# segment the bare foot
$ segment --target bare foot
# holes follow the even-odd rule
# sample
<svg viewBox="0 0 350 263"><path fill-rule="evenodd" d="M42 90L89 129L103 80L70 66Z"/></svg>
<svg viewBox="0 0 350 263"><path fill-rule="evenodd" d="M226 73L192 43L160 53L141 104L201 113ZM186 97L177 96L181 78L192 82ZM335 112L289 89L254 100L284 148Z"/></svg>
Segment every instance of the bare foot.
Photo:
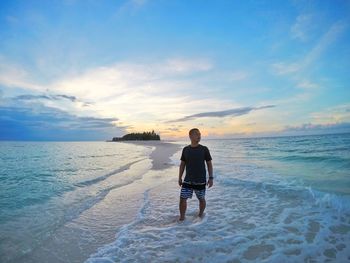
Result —
<svg viewBox="0 0 350 263"><path fill-rule="evenodd" d="M204 217L204 213L200 213L199 212L198 217L203 218Z"/></svg>
<svg viewBox="0 0 350 263"><path fill-rule="evenodd" d="M179 220L180 221L184 221L185 218L183 217L179 217L178 221Z"/></svg>

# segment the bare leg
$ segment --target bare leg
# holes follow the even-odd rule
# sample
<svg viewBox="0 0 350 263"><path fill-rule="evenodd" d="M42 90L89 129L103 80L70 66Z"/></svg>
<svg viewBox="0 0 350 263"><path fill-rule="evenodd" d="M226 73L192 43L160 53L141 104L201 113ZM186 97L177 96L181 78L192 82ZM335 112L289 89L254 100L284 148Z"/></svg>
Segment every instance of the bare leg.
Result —
<svg viewBox="0 0 350 263"><path fill-rule="evenodd" d="M179 220L181 221L185 219L185 214L187 206L187 199L183 198L180 197L179 208L180 212L180 216Z"/></svg>
<svg viewBox="0 0 350 263"><path fill-rule="evenodd" d="M198 216L201 217L202 217L206 206L206 201L203 197L203 199L199 199L199 212Z"/></svg>

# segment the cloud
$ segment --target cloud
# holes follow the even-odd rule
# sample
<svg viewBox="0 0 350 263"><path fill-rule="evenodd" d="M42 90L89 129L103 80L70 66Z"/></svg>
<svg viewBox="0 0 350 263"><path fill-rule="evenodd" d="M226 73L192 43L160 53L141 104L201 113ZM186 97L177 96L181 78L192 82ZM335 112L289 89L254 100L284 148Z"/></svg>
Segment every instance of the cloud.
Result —
<svg viewBox="0 0 350 263"><path fill-rule="evenodd" d="M292 63L280 62L276 62L278 63L273 63L272 66L273 71L278 75L283 75L292 73L296 72L300 70L302 66L301 63Z"/></svg>
<svg viewBox="0 0 350 263"><path fill-rule="evenodd" d="M301 132L305 134L308 133L312 134L323 133L330 133L335 132L333 133L346 132L350 132L350 122L327 123L325 124L315 124L308 122L310 123L305 123L300 125L292 126L287 125L280 131L283 132Z"/></svg>
<svg viewBox="0 0 350 263"><path fill-rule="evenodd" d="M119 120L118 118L101 118L85 116L77 116L58 109L45 106L39 103L26 103L18 105L15 100L10 100L4 105L0 106L0 130L1 128L0 140L104 140L109 138L118 134L124 133L124 129L128 126L116 126L115 122Z"/></svg>
<svg viewBox="0 0 350 263"><path fill-rule="evenodd" d="M182 130L179 128L174 127L172 128L168 128L161 130L161 134L165 134L168 133L172 134L174 132L178 132Z"/></svg>
<svg viewBox="0 0 350 263"><path fill-rule="evenodd" d="M254 126L258 123L254 122L251 122L253 123L247 123L244 125L249 126Z"/></svg>
<svg viewBox="0 0 350 263"><path fill-rule="evenodd" d="M127 0L119 6L116 12L115 16L118 17L125 15L125 14L132 15L136 14L137 11L141 8L146 5L147 1L148 0Z"/></svg>
<svg viewBox="0 0 350 263"><path fill-rule="evenodd" d="M206 112L194 114L195 115L189 115L182 118L177 119L168 121L166 121L166 123L173 122L180 122L198 118L205 117L217 117L234 116L238 116L247 114L252 111L255 110L259 110L261 109L275 107L275 105L265 105L267 106L253 107L245 107L237 108L221 111Z"/></svg>
<svg viewBox="0 0 350 263"><path fill-rule="evenodd" d="M85 106L88 106L92 104L93 103L87 102L85 102L78 100L76 96L72 96L63 94L45 94L40 95L26 94L22 94L24 95L19 95L15 97L11 98L11 99L20 101L23 100L28 100L26 101L35 100L50 100L52 101L63 100L61 99L66 100L73 102L83 102L84 107Z"/></svg>
<svg viewBox="0 0 350 263"><path fill-rule="evenodd" d="M12 64L4 60L2 56L0 54L0 86L4 86L12 88L24 88L32 90L42 90L42 86L37 84L30 78L30 74L24 69L21 67L17 65Z"/></svg>
<svg viewBox="0 0 350 263"><path fill-rule="evenodd" d="M300 83L298 83L296 87L307 90L310 90L315 89L320 87L319 85L313 82L306 80L301 81Z"/></svg>
<svg viewBox="0 0 350 263"><path fill-rule="evenodd" d="M23 75L29 78L20 79L21 86L17 88L0 82L4 86L3 90L5 95L15 101L23 103L40 103L47 107L56 109L76 116L87 115L100 118L118 116L119 120L123 122L128 132L134 131L134 127L141 129L151 129L158 125L160 129L165 128L162 121L171 119L185 112L192 112L196 109L205 109L208 104L213 105L212 109L235 107L231 99L216 99L206 93L210 88L203 79L212 74L213 64L205 58L170 58L151 63L144 62L140 63L120 62L88 69L84 72L55 79L44 85L37 84L29 79L30 75L23 71ZM201 89L201 93L194 96L193 91L198 89L199 85ZM84 107L87 103L90 107Z"/></svg>
<svg viewBox="0 0 350 263"><path fill-rule="evenodd" d="M175 58L164 61L155 63L116 63L109 66L104 66L90 69L83 73L75 76L58 80L52 83L48 88L57 92L70 93L71 90L78 96L97 100L99 99L117 97L129 94L140 92L151 94L157 94L161 93L165 94L170 91L174 91L174 83L178 88L189 83L189 82L184 83L179 80L173 79L181 76L185 77L194 73L207 71L212 68L212 64L204 59L185 59Z"/></svg>
<svg viewBox="0 0 350 263"><path fill-rule="evenodd" d="M244 132L234 132L224 133L208 132L208 135L206 137L209 139L225 139L238 138L242 138L247 137L247 134Z"/></svg>
<svg viewBox="0 0 350 263"><path fill-rule="evenodd" d="M290 63L286 62L276 62L271 65L273 72L278 75L282 75L294 73L302 71L308 68L318 59L319 59L328 47L334 42L338 39L342 32L346 29L347 25L344 21L338 21L330 26L330 27L322 36L317 43L302 60L295 62Z"/></svg>
<svg viewBox="0 0 350 263"><path fill-rule="evenodd" d="M32 100L43 99L52 100L67 99L73 102L77 100L75 96L61 95L62 94L56 95L36 95L27 94L23 95L20 95L13 98L11 99L18 100Z"/></svg>
<svg viewBox="0 0 350 263"><path fill-rule="evenodd" d="M78 114L82 112L82 106L92 105L89 109L90 115L98 112L99 116L107 117L116 112L126 121L131 121L135 116L139 119L133 119L134 123L141 121L139 116L147 109L150 115L160 112L172 114L174 105L187 104L187 108L197 104L186 94L197 84L192 74L200 72L207 72L212 68L212 64L207 60L202 58L171 58L166 60L149 63L137 63L121 62L89 69L82 73L53 80L45 85L36 84L31 78L29 73L19 67L12 66L8 68L9 63L2 64L8 71L0 73L0 85L5 87L4 91L17 95L17 100L41 100L45 105ZM217 100L212 99L209 103L217 104ZM64 101L70 101L76 103L67 105ZM11 73L10 76L4 73ZM192 103L187 103L190 99Z"/></svg>
<svg viewBox="0 0 350 263"><path fill-rule="evenodd" d="M67 77L53 79L50 83L41 84L32 78L32 74L22 67L5 60L0 53L0 85L5 87L14 88L20 88L38 92L43 92L47 90L56 91L60 91L64 90L65 94L70 93L68 89L77 90L96 89L101 92L103 88L106 93L106 88L116 90L116 85L120 86L125 84L140 85L145 82L164 80L173 77L186 76L200 72L206 72L212 69L213 65L209 60L201 58L181 58L177 57L157 62L148 62L138 63L120 62L109 65L92 68L88 69L81 73ZM90 90L88 94L92 94Z"/></svg>
<svg viewBox="0 0 350 263"><path fill-rule="evenodd" d="M311 113L310 116L311 117L313 122L321 123L322 122L334 123L343 122L350 122L350 116L349 112L350 107L349 103L345 103L347 104L341 104L330 107L325 108L320 111Z"/></svg>
<svg viewBox="0 0 350 263"><path fill-rule="evenodd" d="M310 36L312 32L314 23L313 24L314 19L314 15L310 14L302 14L298 16L297 15L296 21L292 26L290 31L291 31L292 38L300 40L305 42L305 41L309 40Z"/></svg>
<svg viewBox="0 0 350 263"><path fill-rule="evenodd" d="M307 67L308 66L320 57L327 48L334 42L338 39L342 32L346 29L347 25L345 22L339 21L335 23L334 23L325 34L321 37L319 41L313 49L308 54L305 58L303 62L303 67Z"/></svg>
<svg viewBox="0 0 350 263"><path fill-rule="evenodd" d="M203 71L207 71L211 69L212 69L212 65L209 61L202 59L190 60L192 59L175 58L177 59L171 59L166 62L165 66L161 67L170 72L183 73L190 73Z"/></svg>

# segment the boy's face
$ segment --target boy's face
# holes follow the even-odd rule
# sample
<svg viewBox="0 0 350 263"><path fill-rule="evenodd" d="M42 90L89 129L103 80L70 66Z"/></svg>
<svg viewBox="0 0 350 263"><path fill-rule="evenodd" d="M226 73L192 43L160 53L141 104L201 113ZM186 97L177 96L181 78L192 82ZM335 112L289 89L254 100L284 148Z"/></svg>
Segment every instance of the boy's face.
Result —
<svg viewBox="0 0 350 263"><path fill-rule="evenodd" d="M190 136L189 136L191 140L191 142L198 143L200 141L201 137L201 133L199 131L195 130L195 132L194 130Z"/></svg>

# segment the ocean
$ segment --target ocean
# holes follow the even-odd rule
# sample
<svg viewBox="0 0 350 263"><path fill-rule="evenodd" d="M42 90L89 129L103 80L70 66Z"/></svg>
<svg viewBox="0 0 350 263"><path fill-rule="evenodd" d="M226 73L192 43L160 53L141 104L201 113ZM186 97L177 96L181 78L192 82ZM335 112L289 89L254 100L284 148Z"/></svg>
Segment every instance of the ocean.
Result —
<svg viewBox="0 0 350 263"><path fill-rule="evenodd" d="M150 155L156 147L129 143L91 142L0 142L0 262L214 262L350 262L350 134L319 135L234 139L207 139L203 137L200 143L207 146L211 153L214 170L214 186L206 191L207 206L203 220L197 217L198 205L195 195L188 202L185 222L178 223L178 201L180 188L177 183L179 165L182 147L188 145L190 141L174 141L181 149L170 158L173 166L163 170L152 170Z"/></svg>

